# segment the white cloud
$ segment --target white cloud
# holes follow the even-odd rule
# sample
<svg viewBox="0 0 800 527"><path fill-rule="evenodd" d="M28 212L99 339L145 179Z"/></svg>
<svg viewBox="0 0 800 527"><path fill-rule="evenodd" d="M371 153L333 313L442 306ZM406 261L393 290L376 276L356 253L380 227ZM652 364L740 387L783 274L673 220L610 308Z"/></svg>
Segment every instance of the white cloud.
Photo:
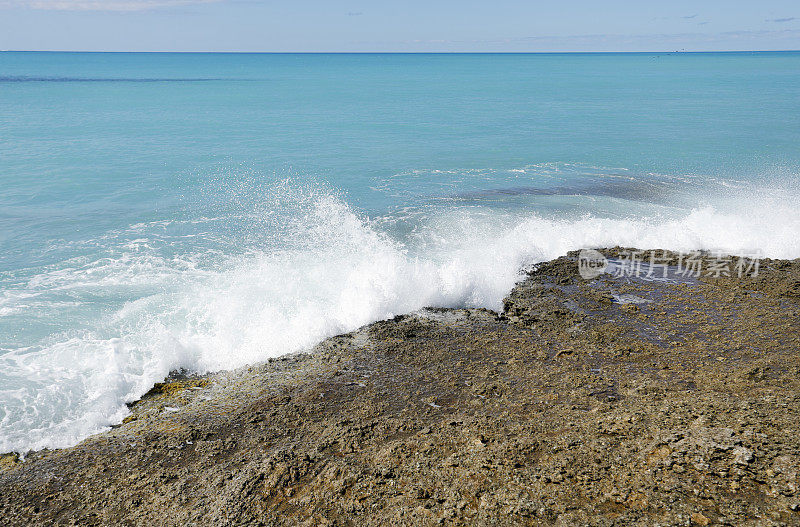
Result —
<svg viewBox="0 0 800 527"><path fill-rule="evenodd" d="M450 51L454 50L481 51L582 51L586 50L603 51L644 51L661 50L670 51L681 50L798 49L800 45L800 30L786 29L784 30L747 30L713 33L691 32L668 34L599 34L515 37L491 39L439 40L425 40L403 41L404 49L430 51ZM385 47L383 43L367 43L374 47Z"/></svg>
<svg viewBox="0 0 800 527"><path fill-rule="evenodd" d="M40 10L73 11L104 11L129 12L142 11L173 7L216 2L221 0L0 0L0 7L19 7Z"/></svg>

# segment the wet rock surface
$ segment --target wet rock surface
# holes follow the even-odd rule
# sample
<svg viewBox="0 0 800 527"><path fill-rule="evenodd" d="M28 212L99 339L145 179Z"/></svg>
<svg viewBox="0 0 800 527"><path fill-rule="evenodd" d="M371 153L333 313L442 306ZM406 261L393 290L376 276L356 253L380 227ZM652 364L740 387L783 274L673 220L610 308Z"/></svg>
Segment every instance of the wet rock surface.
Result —
<svg viewBox="0 0 800 527"><path fill-rule="evenodd" d="M533 269L506 298L503 311L430 309L375 324L326 341L307 354L289 356L241 370L201 377L175 375L136 403L125 423L69 449L0 457L0 515L4 524L191 525L424 525L428 524L635 525L800 525L800 261L762 261L758 277L727 277L658 282L605 275L586 281L578 275L577 254L570 254ZM623 249L605 250L612 259Z"/></svg>

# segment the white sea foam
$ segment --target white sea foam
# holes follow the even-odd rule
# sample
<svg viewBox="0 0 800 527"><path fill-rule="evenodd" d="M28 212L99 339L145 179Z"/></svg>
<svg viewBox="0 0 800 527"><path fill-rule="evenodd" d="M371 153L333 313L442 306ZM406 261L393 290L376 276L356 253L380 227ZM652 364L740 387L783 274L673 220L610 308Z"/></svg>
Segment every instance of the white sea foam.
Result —
<svg viewBox="0 0 800 527"><path fill-rule="evenodd" d="M135 400L174 369L181 368L201 372L233 368L311 346L329 336L425 306L477 306L497 309L525 266L579 248L617 245L680 250L717 249L734 253L759 250L767 257L800 258L800 219L790 195L748 192L744 198L732 195L708 205L649 218L591 215L563 218L474 207L405 211L400 215L368 220L353 211L344 201L327 193L304 195L289 219L279 225L274 218L268 222L278 240L259 245L261 224L247 231L248 245L236 254L205 263L203 254L166 255L146 235L147 225L137 225L132 239L120 242L120 254L42 271L6 293L0 302L0 318L41 313L44 295L62 295L61 302L91 302L99 298L118 306L109 312L87 314L70 330L56 332L36 344L0 351L0 452L68 446L120 420L128 413L125 403Z"/></svg>

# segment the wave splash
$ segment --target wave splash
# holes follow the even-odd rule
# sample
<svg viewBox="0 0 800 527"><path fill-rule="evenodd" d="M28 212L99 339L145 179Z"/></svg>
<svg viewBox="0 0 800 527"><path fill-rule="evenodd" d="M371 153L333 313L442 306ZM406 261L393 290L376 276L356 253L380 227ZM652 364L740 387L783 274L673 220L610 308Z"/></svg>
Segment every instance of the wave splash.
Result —
<svg viewBox="0 0 800 527"><path fill-rule="evenodd" d="M83 329L54 333L35 345L0 351L0 452L65 447L122 420L129 412L124 404L136 400L171 371L180 368L200 372L230 369L309 347L330 336L427 306L499 308L525 266L559 256L572 249L617 245L677 250L718 249L733 253L759 251L771 258L800 258L800 218L791 199L777 199L774 192L762 193L755 204L752 191L715 204L648 217L604 217L590 214L568 218L467 206L433 210L425 209L373 219L364 218L338 196L324 192L304 193L295 188L282 194L279 201L290 204L291 214L249 225L248 243L234 255L219 257L219 250L193 255L168 253L147 234L148 226L137 226L139 238L125 241L117 256L46 271L0 297L0 316L33 316L45 291L57 291L64 306L79 305L97 297L123 297L115 310L76 325ZM270 243L264 243L264 229L273 233Z"/></svg>

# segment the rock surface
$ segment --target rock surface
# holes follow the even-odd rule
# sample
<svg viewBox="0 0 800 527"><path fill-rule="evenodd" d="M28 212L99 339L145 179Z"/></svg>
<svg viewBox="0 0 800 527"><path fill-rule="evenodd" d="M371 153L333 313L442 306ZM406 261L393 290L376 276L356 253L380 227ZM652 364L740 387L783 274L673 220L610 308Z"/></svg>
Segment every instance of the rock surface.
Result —
<svg viewBox="0 0 800 527"><path fill-rule="evenodd" d="M179 376L160 384L134 406L123 424L69 449L0 457L0 516L4 525L50 524L123 525L424 525L428 524L635 525L800 525L800 261L762 261L758 277L709 278L656 282L604 275L588 281L577 276L576 253L538 266L507 296L502 314L484 310L427 309L327 340L307 354L288 356L246 369L199 378ZM604 251L609 256L620 255L619 248Z"/></svg>

